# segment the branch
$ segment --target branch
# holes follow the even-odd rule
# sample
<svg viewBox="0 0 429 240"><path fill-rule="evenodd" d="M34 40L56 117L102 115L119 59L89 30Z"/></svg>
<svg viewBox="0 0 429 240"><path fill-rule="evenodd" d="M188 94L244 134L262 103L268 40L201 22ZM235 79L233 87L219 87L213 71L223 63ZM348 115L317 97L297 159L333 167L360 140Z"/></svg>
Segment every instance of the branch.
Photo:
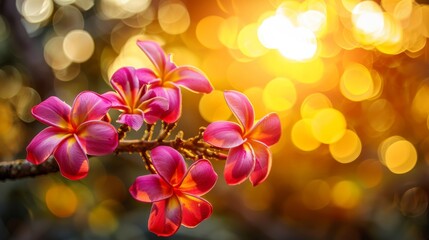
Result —
<svg viewBox="0 0 429 240"><path fill-rule="evenodd" d="M127 153L137 153L144 154L158 146L169 146L176 149L186 157L195 160L202 158L205 158L211 160L225 160L227 155L223 152L224 150L214 147L205 142L201 141L201 134L195 137L183 140L180 132L174 140L167 140L157 139L149 141L150 140L121 140L115 151L117 154L126 152ZM39 165L35 165L25 160L18 160L6 162L0 162L0 181L20 179L20 178L33 177L50 173L58 172L59 168L54 158L50 157L48 160Z"/></svg>
<svg viewBox="0 0 429 240"><path fill-rule="evenodd" d="M59 167L58 167L57 163L53 157L51 157L40 165L35 165L31 163L26 160L22 159L6 162L0 162L0 180L4 181L9 179L11 180L23 178L28 177L33 177L59 171Z"/></svg>

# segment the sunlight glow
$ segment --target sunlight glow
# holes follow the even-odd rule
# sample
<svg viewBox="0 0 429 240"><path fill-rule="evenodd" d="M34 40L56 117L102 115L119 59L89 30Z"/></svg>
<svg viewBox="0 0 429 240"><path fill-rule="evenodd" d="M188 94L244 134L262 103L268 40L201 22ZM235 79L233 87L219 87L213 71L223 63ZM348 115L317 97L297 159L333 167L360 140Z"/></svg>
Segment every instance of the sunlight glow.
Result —
<svg viewBox="0 0 429 240"><path fill-rule="evenodd" d="M318 46L315 32L320 31L326 22L326 17L323 13L312 10L304 12L297 16L297 26L293 22L296 20L290 18L282 13L278 12L262 21L258 29L258 38L264 47L271 49L276 49L286 58L297 61L303 61L311 59L315 56Z"/></svg>

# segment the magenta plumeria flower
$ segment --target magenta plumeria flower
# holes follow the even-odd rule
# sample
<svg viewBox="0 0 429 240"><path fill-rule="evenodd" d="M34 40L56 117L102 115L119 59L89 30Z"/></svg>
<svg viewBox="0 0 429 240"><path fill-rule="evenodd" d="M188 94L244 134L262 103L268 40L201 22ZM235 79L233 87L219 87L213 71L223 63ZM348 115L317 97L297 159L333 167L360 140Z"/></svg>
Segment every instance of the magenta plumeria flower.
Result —
<svg viewBox="0 0 429 240"><path fill-rule="evenodd" d="M156 96L154 91L148 90L148 84L137 77L139 71L131 67L123 67L116 71L111 78L110 82L115 91L116 92L111 91L102 95L112 102L112 108L119 109L122 113L117 121L118 123L126 124L135 130L139 130L144 122L145 121L151 124L157 121L168 108L168 102L166 98Z"/></svg>
<svg viewBox="0 0 429 240"><path fill-rule="evenodd" d="M86 91L79 94L71 107L56 97L50 97L32 108L32 115L39 121L49 126L34 137L27 147L27 160L35 164L43 163L52 153L58 164L62 175L72 180L77 180L85 177L88 173L89 167L87 154L96 156L108 154L115 150L118 144L118 136L115 128L109 123L102 120L111 106L110 101L93 92Z"/></svg>
<svg viewBox="0 0 429 240"><path fill-rule="evenodd" d="M131 195L136 199L143 202L153 202L148 224L148 227L150 231L160 236L171 236L179 229L180 225L188 227L195 227L202 221L210 216L212 212L212 207L210 203L200 197L212 189L217 180L217 176L209 160L201 159L193 163L187 171L185 162L181 154L172 148L165 146L160 146L155 148L151 152L151 158L157 174L152 174L138 177L130 188Z"/></svg>
<svg viewBox="0 0 429 240"><path fill-rule="evenodd" d="M189 66L176 66L157 43L152 41L137 41L137 44L143 51L154 65L155 69L153 70L144 68L139 70L139 78L144 81L151 84L151 88L157 95L168 99L169 105L169 109L163 115L162 120L169 123L176 122L181 114L181 93L179 87L180 86L184 87L192 91L200 93L209 93L214 89L205 75L197 68Z"/></svg>
<svg viewBox="0 0 429 240"><path fill-rule="evenodd" d="M220 121L209 124L204 133L204 140L214 146L222 148L230 148L227 158L224 172L224 176L228 184L238 184L244 181L248 177L253 185L255 186L264 181L270 172L272 159L269 147L279 141L281 130L280 120L277 114L273 113L267 115L254 124L254 111L250 102L246 96L236 91L225 91L224 94L227 104L241 124L241 126L233 122L225 121Z"/></svg>

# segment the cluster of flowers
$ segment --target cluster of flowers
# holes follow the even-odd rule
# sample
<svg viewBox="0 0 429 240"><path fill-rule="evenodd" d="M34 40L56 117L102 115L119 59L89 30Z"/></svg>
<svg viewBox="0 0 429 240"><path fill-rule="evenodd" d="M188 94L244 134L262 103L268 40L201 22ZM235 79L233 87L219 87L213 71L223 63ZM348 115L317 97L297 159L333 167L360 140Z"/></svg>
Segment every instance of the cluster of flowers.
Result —
<svg viewBox="0 0 429 240"><path fill-rule="evenodd" d="M114 73L110 82L114 90L100 95L90 91L85 91L79 94L71 107L56 97L52 96L34 107L32 113L35 119L49 126L34 137L27 147L27 160L35 164L41 164L53 155L59 166L61 174L68 179L77 180L85 177L89 172L88 155L98 156L113 153L121 140L118 136L118 131L110 122L108 111L112 108L121 111L117 122L130 127L136 131L140 129L144 122L152 124L160 120L167 123L175 123L181 116L181 97L180 86L199 93L209 93L214 89L204 74L194 67L186 66L176 66L155 41L138 41L137 44L154 65L154 69L143 68L123 67ZM211 203L200 197L212 189L217 180L217 175L212 166L211 162L205 159L198 159L187 169L184 157L175 149L168 146L158 146L150 150L152 174L137 177L129 190L131 195L139 201L153 203L149 219L149 230L160 236L169 236L175 233L181 225L188 227L194 227L212 214ZM254 186L264 181L270 172L272 159L269 147L279 140L281 131L278 114L269 114L255 123L253 107L246 96L236 91L225 91L226 102L240 123L224 121L214 122L207 126L203 136L204 141L216 147L228 150L224 174L227 184L239 184L248 178Z"/></svg>

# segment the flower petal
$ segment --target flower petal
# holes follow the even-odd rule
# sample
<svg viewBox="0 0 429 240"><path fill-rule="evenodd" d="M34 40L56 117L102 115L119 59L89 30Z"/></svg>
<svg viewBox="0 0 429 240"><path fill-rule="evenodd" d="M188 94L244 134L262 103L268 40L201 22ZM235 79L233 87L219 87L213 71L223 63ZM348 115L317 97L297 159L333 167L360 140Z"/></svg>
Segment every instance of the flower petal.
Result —
<svg viewBox="0 0 429 240"><path fill-rule="evenodd" d="M94 92L88 91L84 91L79 94L76 98L73 104L71 111L72 124L76 127L84 122L92 120L99 120L103 118L107 113L111 105L110 101L102 97L98 94Z"/></svg>
<svg viewBox="0 0 429 240"><path fill-rule="evenodd" d="M58 163L60 170L61 174L65 177L71 180L78 180L84 178L88 173L89 169L89 165L87 156L82 148L79 143L73 135L62 141L54 151L54 156Z"/></svg>
<svg viewBox="0 0 429 240"><path fill-rule="evenodd" d="M213 89L213 88L207 77L198 69L190 66L180 66L169 72L166 77L165 81L170 81L175 83L176 85L184 87L195 92L202 93L210 93Z"/></svg>
<svg viewBox="0 0 429 240"><path fill-rule="evenodd" d="M241 145L244 141L242 137L242 131L241 127L237 124L232 122L224 121L217 121L219 122L214 122L208 125L204 133L203 137L206 142L213 145L217 147L226 148L230 148L235 147Z"/></svg>
<svg viewBox="0 0 429 240"><path fill-rule="evenodd" d="M137 177L135 181L131 186L129 190L130 194L137 200L144 202L154 202L158 201L163 200L172 196L173 192L173 188L162 179L159 175L155 174L148 175Z"/></svg>
<svg viewBox="0 0 429 240"><path fill-rule="evenodd" d="M129 126L136 131L138 131L141 127L143 124L143 122L144 116L142 112L138 112L140 113L130 114L124 113L120 115L117 121L119 123L125 124Z"/></svg>
<svg viewBox="0 0 429 240"><path fill-rule="evenodd" d="M272 163L272 157L268 147L264 144L256 141L252 141L251 143L255 156L255 167L249 178L249 179L254 187L266 180L271 169Z"/></svg>
<svg viewBox="0 0 429 240"><path fill-rule="evenodd" d="M58 98L53 96L45 100L39 104L33 107L31 111L33 116L39 121L50 126L54 126L65 129L68 128L69 122L70 111L71 107Z"/></svg>
<svg viewBox="0 0 429 240"><path fill-rule="evenodd" d="M197 226L201 222L211 216L212 211L212 205L207 201L201 198L195 196L184 194L179 194L178 196L180 203L182 211L182 224L183 226L192 228Z"/></svg>
<svg viewBox="0 0 429 240"><path fill-rule="evenodd" d="M252 105L247 97L243 94L239 92L231 90L224 92L224 96L229 107L236 117L241 123L244 129L245 134L252 127L254 123L254 110Z"/></svg>
<svg viewBox="0 0 429 240"><path fill-rule="evenodd" d="M152 88L156 95L163 98L167 99L169 106L168 110L163 114L162 119L164 121L168 123L171 123L176 122L179 118L181 114L181 94L180 90L177 86L171 85L169 86L165 87L156 87Z"/></svg>
<svg viewBox="0 0 429 240"><path fill-rule="evenodd" d="M217 175L213 168L213 167L209 160L201 159L192 164L189 169L184 178L180 186L180 191L193 195L200 196L210 191L214 186L217 180Z"/></svg>
<svg viewBox="0 0 429 240"><path fill-rule="evenodd" d="M277 114L275 113L270 113L256 123L250 131L248 132L247 137L262 142L267 145L270 146L276 143L277 143L280 138L281 134L281 127L280 120Z"/></svg>
<svg viewBox="0 0 429 240"><path fill-rule="evenodd" d="M150 214L148 224L148 229L159 236L170 236L177 232L180 226L182 218L182 214L179 199L173 194L172 197L153 203Z"/></svg>
<svg viewBox="0 0 429 240"><path fill-rule="evenodd" d="M68 133L63 132L59 129L54 127L48 127L36 135L29 144L26 149L27 151L27 155L26 159L34 164L39 164L43 162L52 154L54 150L59 144L68 134Z"/></svg>
<svg viewBox="0 0 429 240"><path fill-rule="evenodd" d="M149 84L160 84L161 80L151 69L145 68L140 68L135 70L135 74L137 78L140 81L140 85Z"/></svg>
<svg viewBox="0 0 429 240"><path fill-rule="evenodd" d="M186 165L182 155L178 151L173 148L166 146L159 146L151 150L151 155L152 161L157 172L164 180L174 186L178 185L182 181L185 174L186 169Z"/></svg>
<svg viewBox="0 0 429 240"><path fill-rule="evenodd" d="M81 145L86 153L90 155L98 156L108 154L113 152L116 148L118 144L118 134L115 128L109 123L101 121L90 121L82 124L77 130L77 136Z"/></svg>
<svg viewBox="0 0 429 240"><path fill-rule="evenodd" d="M138 108L144 112L144 120L150 124L154 123L161 118L168 109L169 107L169 103L167 99L162 97L153 97L141 103L141 104Z"/></svg>
<svg viewBox="0 0 429 240"><path fill-rule="evenodd" d="M137 95L141 87L138 79L135 73L135 69L132 67L122 67L115 72L112 76L110 82L112 86L116 91L122 99L125 105L132 107L137 99Z"/></svg>
<svg viewBox="0 0 429 240"><path fill-rule="evenodd" d="M163 74L175 68L174 64L172 63L158 43L151 41L146 40L144 41L139 40L138 39L137 44L140 48L146 55L154 65L157 70L159 74Z"/></svg>
<svg viewBox="0 0 429 240"><path fill-rule="evenodd" d="M251 147L248 143L244 143L244 144L234 148L230 149L226 162L224 173L224 176L227 183L231 185L239 184L245 180L253 170L255 166L255 159L253 151Z"/></svg>
<svg viewBox="0 0 429 240"><path fill-rule="evenodd" d="M107 99L112 103L111 107L114 108L124 110L128 110L129 108L122 99L120 95L116 92L110 91L100 95L103 97Z"/></svg>

